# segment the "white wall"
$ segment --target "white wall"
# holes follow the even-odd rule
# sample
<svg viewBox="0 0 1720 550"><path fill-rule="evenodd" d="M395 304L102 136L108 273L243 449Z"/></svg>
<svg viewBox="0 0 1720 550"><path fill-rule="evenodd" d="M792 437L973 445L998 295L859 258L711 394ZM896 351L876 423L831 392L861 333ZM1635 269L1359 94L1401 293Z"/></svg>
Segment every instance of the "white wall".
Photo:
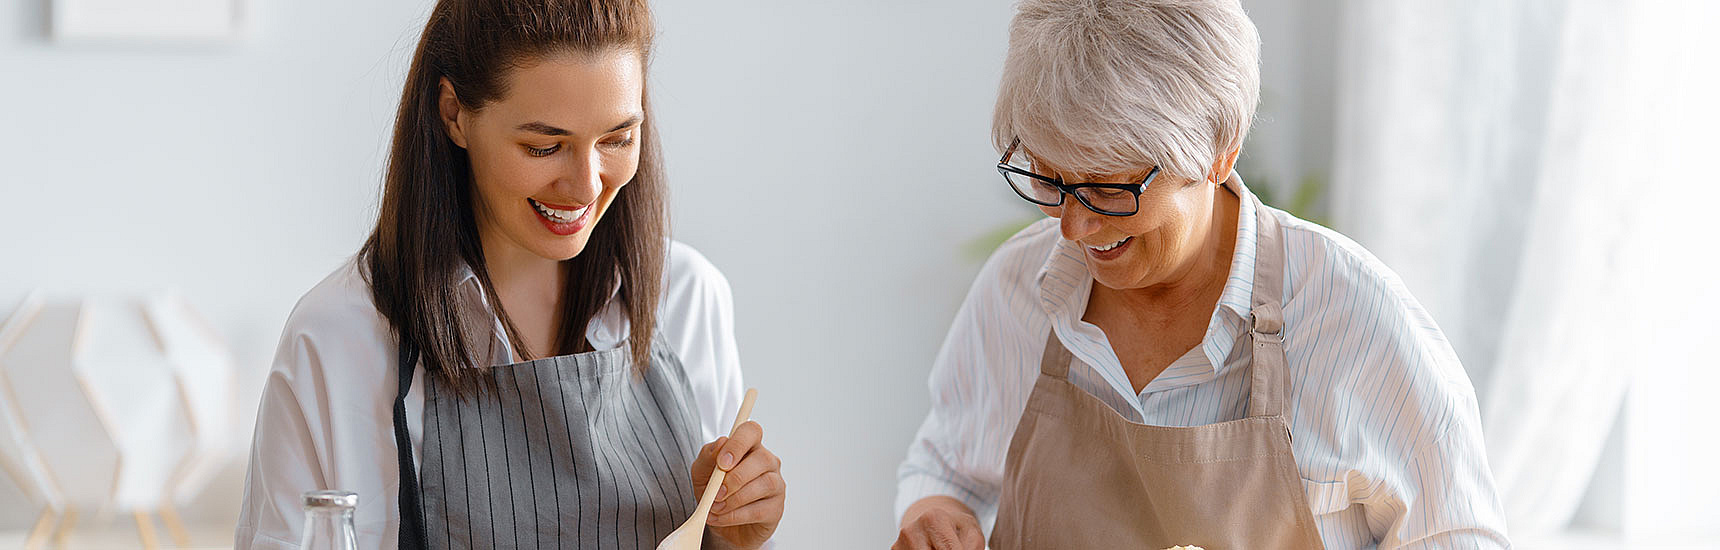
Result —
<svg viewBox="0 0 1720 550"><path fill-rule="evenodd" d="M1279 207L1290 208L1288 200L1305 177L1328 181L1331 174L1335 52L1340 0L1301 0L1296 2L1244 0L1245 5L1262 38L1261 69L1262 86L1260 106L1237 170L1246 177L1251 188L1271 186ZM1327 215L1323 199L1298 215L1321 217Z"/></svg>
<svg viewBox="0 0 1720 550"><path fill-rule="evenodd" d="M50 298L177 288L222 332L239 362L242 444L246 448L262 377L267 369L280 328L297 298L360 245L373 212L382 155L405 64L427 5L420 2L248 2L250 16L243 40L212 47L64 46L45 37L47 0L0 2L0 184L0 311L8 312L32 288L44 289ZM244 464L236 461L200 506L185 512L188 518L232 523ZM15 488L0 475L0 528L20 526L34 515L20 504Z"/></svg>
<svg viewBox="0 0 1720 550"><path fill-rule="evenodd" d="M762 389L756 416L767 427L767 444L784 457L791 498L779 538L787 548L880 548L893 539L894 470L927 407L926 374L947 325L979 264L966 245L992 230L1034 215L997 180L988 135L990 107L1003 55L1010 4L998 0L717 2L666 0L656 3L661 33L652 86L672 179L675 236L704 252L732 281L747 382ZM45 38L45 0L24 0L0 10L0 313L34 287L59 297L177 287L224 332L240 362L243 438L247 444L256 396L282 323L298 296L358 248L372 219L387 134L405 66L429 5L424 0L248 2L249 28L235 44L204 48L62 46ZM236 463L188 517L223 524L232 522L243 464ZM0 478L0 528L20 528L31 514ZM1293 106L1263 124L1269 143L1298 143ZM1262 145L1286 175L1306 168L1293 148ZM1260 21L1269 45L1289 42L1298 25ZM1268 87L1298 72L1268 66Z"/></svg>
<svg viewBox="0 0 1720 550"><path fill-rule="evenodd" d="M659 2L661 41L653 85L665 134L675 207L676 236L700 249L727 273L734 288L740 344L748 381L762 392L755 416L766 428L766 441L782 454L791 493L780 540L789 548L883 548L893 539L894 471L927 408L926 375L938 344L979 263L961 252L964 242L1029 212L990 168L996 157L988 141L991 100L1001 66L1009 4L995 1L925 2L781 2L768 5L691 1Z"/></svg>

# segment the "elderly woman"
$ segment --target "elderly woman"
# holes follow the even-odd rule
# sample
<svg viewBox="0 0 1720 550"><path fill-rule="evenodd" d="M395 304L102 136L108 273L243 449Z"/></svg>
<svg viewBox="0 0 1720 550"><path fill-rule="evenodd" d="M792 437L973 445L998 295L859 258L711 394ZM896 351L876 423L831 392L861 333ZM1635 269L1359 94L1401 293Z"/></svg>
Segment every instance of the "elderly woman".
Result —
<svg viewBox="0 0 1720 550"><path fill-rule="evenodd" d="M1257 31L1236 0L1025 0L1015 17L992 129L1001 172L1014 191L1050 216L1007 240L986 264L957 315L931 373L932 408L900 469L896 549L981 549L989 530L991 548L1164 548L1179 544L1218 548L1503 548L1509 546L1488 466L1473 388L1440 329L1388 268L1344 236L1261 204L1233 171L1259 94Z"/></svg>

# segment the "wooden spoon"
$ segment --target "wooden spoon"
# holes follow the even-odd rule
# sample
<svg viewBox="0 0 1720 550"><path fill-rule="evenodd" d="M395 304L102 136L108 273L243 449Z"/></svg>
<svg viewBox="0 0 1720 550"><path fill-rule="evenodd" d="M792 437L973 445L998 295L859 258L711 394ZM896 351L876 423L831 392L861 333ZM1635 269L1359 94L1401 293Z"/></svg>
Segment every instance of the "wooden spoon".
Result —
<svg viewBox="0 0 1720 550"><path fill-rule="evenodd" d="M700 550L709 512L726 476L726 472L719 467L715 467L696 509L690 518L682 525L666 537L658 546L656 550ZM757 389L749 389L746 393L730 433L730 439L734 436L735 429L749 417L757 396Z"/></svg>

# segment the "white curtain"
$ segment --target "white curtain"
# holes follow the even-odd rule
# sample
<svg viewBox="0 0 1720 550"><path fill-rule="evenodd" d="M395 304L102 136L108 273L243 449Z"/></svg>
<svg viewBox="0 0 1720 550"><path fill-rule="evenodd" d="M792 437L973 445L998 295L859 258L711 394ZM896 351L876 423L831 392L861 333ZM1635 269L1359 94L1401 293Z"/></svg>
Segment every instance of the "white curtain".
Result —
<svg viewBox="0 0 1720 550"><path fill-rule="evenodd" d="M1626 399L1689 400L1685 409L1656 407L1657 422L1710 410L1680 381L1700 381L1719 366L1714 325L1720 318L1720 288L1716 266L1720 187L1712 160L1720 156L1714 137L1720 130L1713 66L1720 62L1720 3L1703 0L1479 0L1440 2L1348 0L1341 12L1332 201L1333 223L1396 269L1451 337L1480 393L1491 461L1514 534L1563 530L1582 504L1604 446ZM1692 424L1694 448L1666 430L1647 435L1682 452L1714 453L1720 425ZM1692 495L1663 505L1688 508L1720 502L1716 496ZM1708 509L1706 519L1720 518L1720 509Z"/></svg>

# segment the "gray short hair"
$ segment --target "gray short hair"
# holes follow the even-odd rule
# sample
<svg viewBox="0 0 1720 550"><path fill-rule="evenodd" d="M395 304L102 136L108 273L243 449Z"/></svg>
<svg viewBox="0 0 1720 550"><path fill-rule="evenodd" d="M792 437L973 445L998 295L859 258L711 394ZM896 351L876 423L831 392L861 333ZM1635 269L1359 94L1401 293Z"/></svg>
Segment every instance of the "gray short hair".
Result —
<svg viewBox="0 0 1720 550"><path fill-rule="evenodd" d="M1237 0L1023 0L1011 23L1008 52L994 114L993 139L1000 152L1018 137L1032 154L1063 169L1088 174L1113 174L1156 165L1166 172L1190 179L1203 179L1221 153L1240 147L1252 121L1259 96L1259 33Z"/></svg>

